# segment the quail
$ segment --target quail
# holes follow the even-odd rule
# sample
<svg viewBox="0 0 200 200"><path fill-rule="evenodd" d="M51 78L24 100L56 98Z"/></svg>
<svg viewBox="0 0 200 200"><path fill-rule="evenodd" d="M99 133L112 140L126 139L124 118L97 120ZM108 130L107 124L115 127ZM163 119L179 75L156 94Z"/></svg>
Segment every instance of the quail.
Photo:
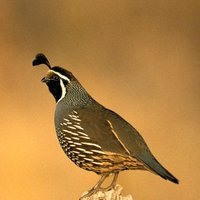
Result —
<svg viewBox="0 0 200 200"><path fill-rule="evenodd" d="M55 116L54 117L56 133L60 144L63 150L70 160L74 162L78 166L83 169L94 172L102 176L101 177L97 184L83 197L85 197L90 195L101 189L109 190L115 186L120 171L127 170L146 170L172 182L178 184L178 180L158 162L149 149L146 143L137 130L118 114L104 107L91 97L71 72L58 66L52 67L44 54L39 53L33 62L33 66L43 64L47 65L49 69L46 76L41 81L45 83L54 97L56 102ZM110 174L114 174L113 180L110 186L106 188L102 188L101 186L103 182Z"/></svg>

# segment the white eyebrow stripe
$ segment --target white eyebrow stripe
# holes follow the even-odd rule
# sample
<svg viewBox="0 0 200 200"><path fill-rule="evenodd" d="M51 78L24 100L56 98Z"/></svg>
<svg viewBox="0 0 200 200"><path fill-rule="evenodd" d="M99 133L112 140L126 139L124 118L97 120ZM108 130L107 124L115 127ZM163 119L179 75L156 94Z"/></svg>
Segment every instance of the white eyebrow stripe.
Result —
<svg viewBox="0 0 200 200"><path fill-rule="evenodd" d="M52 72L57 75L61 78L68 81L70 84L70 79L67 77L63 75L58 72L52 71L54 70L50 70L48 71Z"/></svg>

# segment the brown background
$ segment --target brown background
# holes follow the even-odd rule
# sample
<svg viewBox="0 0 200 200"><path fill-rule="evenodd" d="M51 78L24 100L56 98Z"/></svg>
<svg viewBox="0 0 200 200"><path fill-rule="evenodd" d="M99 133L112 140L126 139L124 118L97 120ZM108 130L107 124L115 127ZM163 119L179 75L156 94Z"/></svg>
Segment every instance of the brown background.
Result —
<svg viewBox="0 0 200 200"><path fill-rule="evenodd" d="M0 47L1 51L0 68L1 121L0 150L0 199L5 200L17 199L24 200L57 200L66 199L75 200L85 191L91 188L99 178L95 173L85 171L75 166L63 153L58 143L54 129L53 118L55 103L46 86L39 81L46 73L47 67L43 66L32 68L31 63L37 53L41 52L45 53L53 65L60 65L73 72L82 84L94 98L107 107L117 112L137 128L158 160L180 180L180 185L176 185L150 173L141 171L126 171L121 173L118 181L124 188L123 195L132 194L135 200L143 199L154 200L200 199L200 181L199 177L200 157L200 57L200 4L198 0L152 1L96 1L92 0L78 1L62 1L58 0L44 1L25 1L21 0L11 1L2 0L0 4Z"/></svg>

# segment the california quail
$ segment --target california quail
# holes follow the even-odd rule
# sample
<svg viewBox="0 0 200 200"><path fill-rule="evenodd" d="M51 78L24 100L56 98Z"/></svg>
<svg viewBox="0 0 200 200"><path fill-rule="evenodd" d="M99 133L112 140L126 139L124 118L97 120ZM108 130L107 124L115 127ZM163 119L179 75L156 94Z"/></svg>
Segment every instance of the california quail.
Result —
<svg viewBox="0 0 200 200"><path fill-rule="evenodd" d="M106 108L93 99L82 86L72 73L67 70L57 66L52 67L46 57L41 53L36 55L36 58L33 62L33 66L42 64L46 64L49 68L47 75L42 80L42 82L46 83L50 91L56 100L55 123L56 132L61 146L67 156L78 166L86 170L92 171L102 176L99 182L95 185L93 189L88 192L87 196L99 190L101 185L106 177L111 173L115 175L110 188L115 186L118 175L119 172L125 170L133 170L137 169L149 171L173 182L178 184L178 180L159 163L150 151L141 135L137 131L136 129L116 113Z"/></svg>

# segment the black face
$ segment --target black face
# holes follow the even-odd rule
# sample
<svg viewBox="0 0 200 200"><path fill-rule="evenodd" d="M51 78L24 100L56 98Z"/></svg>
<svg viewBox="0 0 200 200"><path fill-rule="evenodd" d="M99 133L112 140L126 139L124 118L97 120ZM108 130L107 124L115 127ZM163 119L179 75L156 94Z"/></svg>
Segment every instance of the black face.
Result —
<svg viewBox="0 0 200 200"><path fill-rule="evenodd" d="M61 98L63 98L65 96L66 92L66 88L67 84L69 84L74 77L73 76L70 72L60 67L54 67L50 69L47 74L41 81L46 83L48 87L50 92L51 92L54 97L57 103Z"/></svg>
<svg viewBox="0 0 200 200"><path fill-rule="evenodd" d="M60 98L61 98L62 94L62 89L60 84L60 80L58 76L56 77L58 78L55 78L51 80L50 80L47 82L46 83L49 89L49 90L53 95L57 103Z"/></svg>

